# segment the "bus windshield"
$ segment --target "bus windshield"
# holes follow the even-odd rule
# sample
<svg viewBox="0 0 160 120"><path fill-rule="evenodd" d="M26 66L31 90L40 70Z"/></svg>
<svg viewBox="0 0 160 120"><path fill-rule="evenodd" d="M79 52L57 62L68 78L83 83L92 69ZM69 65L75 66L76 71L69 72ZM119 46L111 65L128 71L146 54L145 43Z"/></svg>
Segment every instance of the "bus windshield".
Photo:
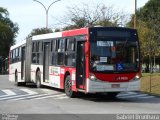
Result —
<svg viewBox="0 0 160 120"><path fill-rule="evenodd" d="M91 71L99 72L112 71L112 72L135 71L139 70L139 55L138 41L132 41L127 39L121 40L123 39L117 40L119 39L115 40L100 39L98 40L91 41L91 56L90 67Z"/></svg>

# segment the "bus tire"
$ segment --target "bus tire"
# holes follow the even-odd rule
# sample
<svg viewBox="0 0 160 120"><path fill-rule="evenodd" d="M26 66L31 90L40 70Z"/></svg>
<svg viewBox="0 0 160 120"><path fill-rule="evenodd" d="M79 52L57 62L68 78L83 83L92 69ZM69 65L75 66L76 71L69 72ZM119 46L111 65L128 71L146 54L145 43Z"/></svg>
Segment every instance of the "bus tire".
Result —
<svg viewBox="0 0 160 120"><path fill-rule="evenodd" d="M72 84L70 75L67 75L65 79L65 86L64 87L66 95L71 98L75 97L75 93L76 92L72 91Z"/></svg>
<svg viewBox="0 0 160 120"><path fill-rule="evenodd" d="M18 74L16 70L15 75L15 84L16 86L20 86L20 83L18 81Z"/></svg>
<svg viewBox="0 0 160 120"><path fill-rule="evenodd" d="M37 88L41 88L41 75L40 77L41 74L39 70L36 75L36 86Z"/></svg>

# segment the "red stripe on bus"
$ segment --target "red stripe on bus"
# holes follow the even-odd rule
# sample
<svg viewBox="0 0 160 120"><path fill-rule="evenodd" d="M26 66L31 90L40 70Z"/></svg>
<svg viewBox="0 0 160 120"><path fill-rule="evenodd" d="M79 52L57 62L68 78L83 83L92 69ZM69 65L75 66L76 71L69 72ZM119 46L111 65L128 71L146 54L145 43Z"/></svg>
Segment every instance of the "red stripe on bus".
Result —
<svg viewBox="0 0 160 120"><path fill-rule="evenodd" d="M81 35L88 34L88 28L82 28L80 29L70 30L62 32L62 37L72 36Z"/></svg>
<svg viewBox="0 0 160 120"><path fill-rule="evenodd" d="M138 73L139 72L135 73L130 73L126 74L128 73L120 74L108 74L98 73L94 73L94 75L95 75L97 79L104 81L111 82L128 82L134 78Z"/></svg>

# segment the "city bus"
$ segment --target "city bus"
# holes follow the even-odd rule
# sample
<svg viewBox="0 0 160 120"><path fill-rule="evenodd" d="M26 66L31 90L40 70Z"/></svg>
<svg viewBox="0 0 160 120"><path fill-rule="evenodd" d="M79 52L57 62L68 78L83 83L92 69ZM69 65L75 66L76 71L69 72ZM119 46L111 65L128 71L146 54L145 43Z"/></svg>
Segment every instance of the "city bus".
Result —
<svg viewBox="0 0 160 120"><path fill-rule="evenodd" d="M87 27L83 28L52 33L33 36L25 41L16 45L12 46L10 49L10 57L9 59L10 63L9 70L9 79L14 82L18 85L23 82L27 84L34 83L38 88L43 85L61 89L64 89L66 95L70 97L74 97L78 92L89 93L106 93L111 96L116 96L118 93L126 91L138 91L140 88L141 66L140 61L140 51L138 35L135 29L120 27Z"/></svg>

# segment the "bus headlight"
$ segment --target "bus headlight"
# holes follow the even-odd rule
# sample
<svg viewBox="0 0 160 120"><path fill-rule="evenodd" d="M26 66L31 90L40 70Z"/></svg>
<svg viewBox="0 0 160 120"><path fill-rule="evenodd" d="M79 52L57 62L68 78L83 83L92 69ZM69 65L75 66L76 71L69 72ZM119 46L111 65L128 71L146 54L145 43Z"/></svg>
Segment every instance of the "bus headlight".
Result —
<svg viewBox="0 0 160 120"><path fill-rule="evenodd" d="M96 80L97 79L95 75L91 73L90 74L90 78L89 76L90 80Z"/></svg>
<svg viewBox="0 0 160 120"><path fill-rule="evenodd" d="M140 80L141 76L138 74L130 81L136 81Z"/></svg>
<svg viewBox="0 0 160 120"><path fill-rule="evenodd" d="M140 79L140 76L138 75L135 76L136 79Z"/></svg>

